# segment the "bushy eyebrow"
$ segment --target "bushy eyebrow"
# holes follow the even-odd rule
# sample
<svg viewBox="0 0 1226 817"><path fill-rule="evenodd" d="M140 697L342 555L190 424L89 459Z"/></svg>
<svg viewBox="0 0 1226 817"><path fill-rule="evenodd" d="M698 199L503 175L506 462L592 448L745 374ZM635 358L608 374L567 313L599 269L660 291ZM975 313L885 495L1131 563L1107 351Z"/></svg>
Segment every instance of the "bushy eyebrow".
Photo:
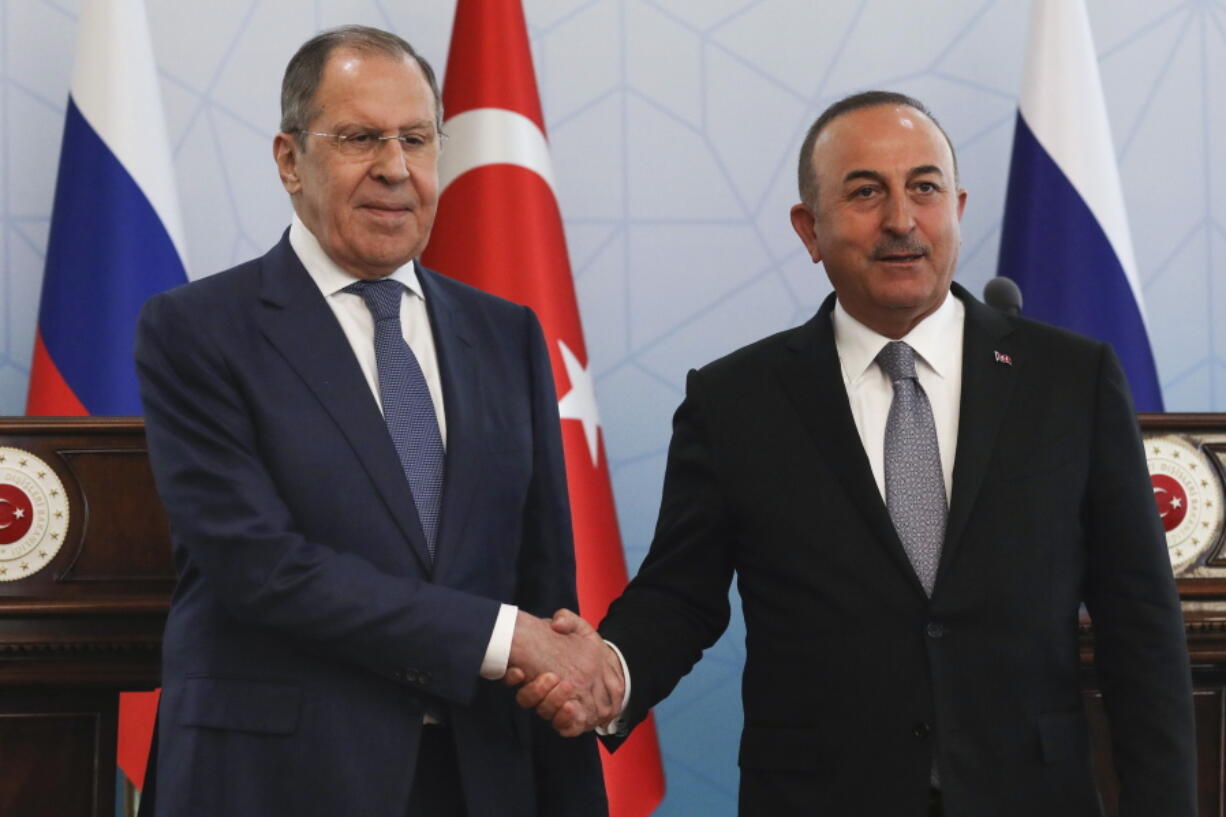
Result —
<svg viewBox="0 0 1226 817"><path fill-rule="evenodd" d="M912 169L908 176L910 178L923 175L932 175L943 176L943 173L940 167L935 165L923 165Z"/></svg>
<svg viewBox="0 0 1226 817"><path fill-rule="evenodd" d="M401 132L406 132L422 130L426 130L435 131L435 121L428 119L420 119L402 126L397 129ZM382 133L383 129L365 122L358 120L350 122L344 122L336 126L336 130L351 129Z"/></svg>
<svg viewBox="0 0 1226 817"><path fill-rule="evenodd" d="M857 169L849 172L845 175L843 180L845 184L852 181L864 179L884 184L886 180L882 174L876 171L865 169ZM913 168L908 174L908 179L924 175L931 175L944 176L941 167L934 165L924 165Z"/></svg>
<svg viewBox="0 0 1226 817"><path fill-rule="evenodd" d="M857 169L849 172L845 175L843 180L845 184L848 182L862 179L882 183L886 182L884 176L878 172L865 169Z"/></svg>

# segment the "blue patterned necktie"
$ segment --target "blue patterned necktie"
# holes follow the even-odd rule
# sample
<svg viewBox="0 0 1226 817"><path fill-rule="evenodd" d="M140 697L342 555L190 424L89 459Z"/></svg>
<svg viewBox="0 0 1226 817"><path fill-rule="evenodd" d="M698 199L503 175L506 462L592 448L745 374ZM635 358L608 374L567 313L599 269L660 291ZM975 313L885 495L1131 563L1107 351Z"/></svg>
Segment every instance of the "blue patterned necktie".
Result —
<svg viewBox="0 0 1226 817"><path fill-rule="evenodd" d="M945 531L948 506L933 413L927 397L917 378L913 348L901 341L894 341L887 344L876 357L877 363L892 381L894 394L885 429L884 453L886 505L904 548L926 593L932 595Z"/></svg>
<svg viewBox="0 0 1226 817"><path fill-rule="evenodd" d="M404 288L400 282L390 279L360 281L345 287L343 291L360 295L374 318L374 340L380 397L384 418L408 482L425 536L430 558L434 560L444 471L444 449L432 399L421 367L403 335L400 318L400 309Z"/></svg>

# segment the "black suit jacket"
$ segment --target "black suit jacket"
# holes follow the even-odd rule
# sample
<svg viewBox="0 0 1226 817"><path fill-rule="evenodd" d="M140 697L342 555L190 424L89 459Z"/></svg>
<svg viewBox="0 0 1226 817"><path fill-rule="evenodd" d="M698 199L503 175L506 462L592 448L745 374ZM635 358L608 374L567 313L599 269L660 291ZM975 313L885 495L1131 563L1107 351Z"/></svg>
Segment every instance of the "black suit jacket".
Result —
<svg viewBox="0 0 1226 817"><path fill-rule="evenodd" d="M606 815L595 741L566 742L514 703L513 691L478 676L500 601L543 615L575 603L574 564L556 402L544 340L532 312L418 267L434 332L447 411L448 444L436 562L431 565L406 479L381 414L338 322L285 238L264 257L150 299L140 318L136 351L154 476L170 518L179 580L166 626L156 780L157 814L190 815L405 817L425 710L444 716L455 741L470 815Z"/></svg>
<svg viewBox="0 0 1226 817"><path fill-rule="evenodd" d="M854 425L832 335L833 296L812 320L690 373L686 398L676 414L656 535L643 567L601 625L602 634L623 649L633 682L627 716L633 724L670 691L727 626L729 581L736 574L746 623L740 811L743 815L925 816L934 756L948 817L1087 817L1098 814L1078 668L1078 613L1083 600L1094 619L1098 669L1112 728L1124 816L1192 817L1195 785L1189 674L1180 611L1126 382L1109 347L1040 324L995 313L954 285L966 308L960 425L946 538L933 596L927 599L893 528Z"/></svg>

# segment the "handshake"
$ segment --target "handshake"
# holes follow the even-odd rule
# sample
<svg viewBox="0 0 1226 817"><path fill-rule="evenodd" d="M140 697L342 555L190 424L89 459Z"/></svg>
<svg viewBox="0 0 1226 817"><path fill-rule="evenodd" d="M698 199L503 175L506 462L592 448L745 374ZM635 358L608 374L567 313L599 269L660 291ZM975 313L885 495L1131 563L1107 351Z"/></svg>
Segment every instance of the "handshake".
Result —
<svg viewBox="0 0 1226 817"><path fill-rule="evenodd" d="M625 686L620 659L588 622L569 610L557 610L551 620L538 618L521 610L517 615L507 672L503 680L509 686L521 686L515 698L519 705L527 709L533 709L563 736L574 737L600 726L606 726L620 714Z"/></svg>

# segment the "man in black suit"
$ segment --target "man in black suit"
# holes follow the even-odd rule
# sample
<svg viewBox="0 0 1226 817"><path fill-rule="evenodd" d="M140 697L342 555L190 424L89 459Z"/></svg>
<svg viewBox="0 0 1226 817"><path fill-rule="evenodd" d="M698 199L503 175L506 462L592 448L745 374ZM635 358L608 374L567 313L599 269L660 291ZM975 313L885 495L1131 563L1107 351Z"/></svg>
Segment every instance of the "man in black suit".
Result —
<svg viewBox="0 0 1226 817"><path fill-rule="evenodd" d="M511 690L496 682L510 665L534 675L548 665L595 712L622 696L615 660L599 640L564 637L536 616L575 605L574 565L556 398L542 332L531 311L460 284L414 263L429 238L437 201L441 110L432 70L403 39L371 28L345 27L312 37L291 60L283 83L282 124L273 152L295 216L283 239L265 256L151 299L141 315L136 352L153 471L172 526L178 582L166 627L156 769L143 813L182 815L421 817L605 817L607 808L594 738L570 744L514 704Z"/></svg>
<svg viewBox="0 0 1226 817"><path fill-rule="evenodd" d="M619 724L622 736L685 675L728 625L728 585L736 574L746 621L740 808L742 815L837 815L841 817L1087 817L1101 813L1091 771L1086 715L1079 687L1078 616L1083 601L1093 618L1098 675L1110 721L1122 816L1193 817L1195 788L1190 682L1180 611L1126 381L1110 347L1035 322L997 314L952 282L960 243L959 224L966 198L948 138L918 100L871 91L837 102L816 121L803 146L793 224L814 262L823 262L835 291L813 319L691 372L676 416L655 540L638 574L599 627L624 656L631 691ZM570 734L578 707L544 677L522 689L520 699ZM583 620L563 614L554 619L559 631L587 631Z"/></svg>

